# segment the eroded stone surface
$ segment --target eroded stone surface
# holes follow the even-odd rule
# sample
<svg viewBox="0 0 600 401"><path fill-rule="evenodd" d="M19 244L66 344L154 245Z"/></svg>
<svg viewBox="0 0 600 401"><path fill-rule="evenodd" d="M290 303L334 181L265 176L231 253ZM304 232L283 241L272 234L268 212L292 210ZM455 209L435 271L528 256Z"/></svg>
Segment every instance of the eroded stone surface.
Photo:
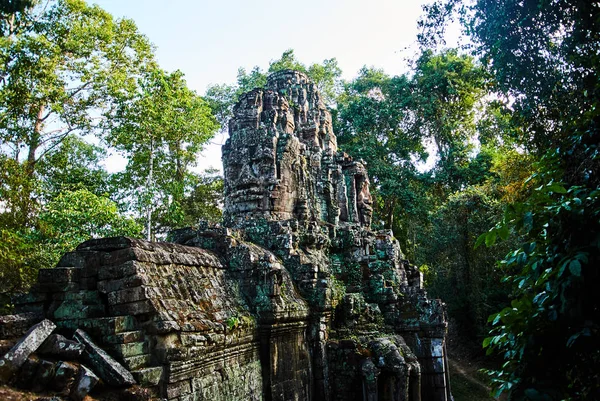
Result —
<svg viewBox="0 0 600 401"><path fill-rule="evenodd" d="M114 386L127 386L135 384L135 380L129 371L128 371L119 363L109 356L106 352L96 345L86 333L79 328L74 335L75 340L85 345L84 359L107 384Z"/></svg>
<svg viewBox="0 0 600 401"><path fill-rule="evenodd" d="M234 109L234 117L229 124L229 138L223 148L223 163L225 179L225 222L241 227L249 220L259 218L274 220L285 220L289 219L325 221L336 225L339 221L352 222L368 227L371 221L372 205L368 179L364 165L338 150L336 138L332 128L331 116L326 108L316 87L304 74L294 71L282 71L269 76L266 89L256 89L242 96Z"/></svg>
<svg viewBox="0 0 600 401"><path fill-rule="evenodd" d="M0 360L0 382L7 382L25 362L30 355L43 343L56 327L54 323L48 320L43 321L31 327L24 337L11 348Z"/></svg>
<svg viewBox="0 0 600 401"><path fill-rule="evenodd" d="M80 368L76 383L73 387L69 397L75 401L79 401L83 400L86 396L95 386L98 383L99 379L92 371L85 366L81 364Z"/></svg>
<svg viewBox="0 0 600 401"><path fill-rule="evenodd" d="M65 360L78 360L84 351L85 347L83 344L70 340L59 334L52 334L44 342L37 351L41 355L50 355Z"/></svg>

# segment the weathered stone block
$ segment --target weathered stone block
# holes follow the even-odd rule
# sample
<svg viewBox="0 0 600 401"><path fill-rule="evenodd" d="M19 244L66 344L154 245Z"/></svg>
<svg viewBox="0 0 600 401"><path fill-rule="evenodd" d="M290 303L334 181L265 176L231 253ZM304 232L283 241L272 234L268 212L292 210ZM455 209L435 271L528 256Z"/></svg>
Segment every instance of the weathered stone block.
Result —
<svg viewBox="0 0 600 401"><path fill-rule="evenodd" d="M130 371L139 370L140 368L148 366L151 362L151 356L147 354L141 355L123 358L123 365L129 369Z"/></svg>
<svg viewBox="0 0 600 401"><path fill-rule="evenodd" d="M124 257L120 264L105 266L98 270L98 280L104 280L121 279L126 277L131 276L137 273L139 269L143 269L143 265L139 262L135 260L135 255L128 253L127 259Z"/></svg>
<svg viewBox="0 0 600 401"><path fill-rule="evenodd" d="M114 353L120 357L120 358L124 358L146 354L148 351L148 345L144 342L130 342L132 343L120 344L116 344L111 347Z"/></svg>
<svg viewBox="0 0 600 401"><path fill-rule="evenodd" d="M138 287L145 284L148 284L147 276L143 275L134 275L119 279L111 279L107 280L99 281L97 286L98 290L102 293L108 293L130 288Z"/></svg>
<svg viewBox="0 0 600 401"><path fill-rule="evenodd" d="M31 353L35 352L42 343L43 343L56 327L54 323L49 320L45 320L30 328L23 338L8 352L0 359L0 382L7 382L12 376L23 364L27 359Z"/></svg>
<svg viewBox="0 0 600 401"><path fill-rule="evenodd" d="M141 287L130 288L108 293L108 301L109 305L124 304L148 299L159 298L159 293L152 288L144 286L139 286Z"/></svg>
<svg viewBox="0 0 600 401"><path fill-rule="evenodd" d="M51 334L37 351L38 354L43 355L51 355L64 360L76 360L81 356L84 351L85 347L83 344L70 340L59 334Z"/></svg>
<svg viewBox="0 0 600 401"><path fill-rule="evenodd" d="M106 318L101 318L91 319L84 321L82 327L94 332L96 332L103 338L107 336L125 332L134 331L138 328L135 317L126 315L124 316L118 316Z"/></svg>
<svg viewBox="0 0 600 401"><path fill-rule="evenodd" d="M90 369L83 365L80 366L79 374L75 386L74 385L70 394L70 398L76 401L80 401L84 399L87 395L94 387L98 383L99 379Z"/></svg>
<svg viewBox="0 0 600 401"><path fill-rule="evenodd" d="M32 387L33 391L38 392L48 389L53 381L57 365L57 363L50 361L41 359L39 363L35 374L33 379L33 383Z"/></svg>
<svg viewBox="0 0 600 401"><path fill-rule="evenodd" d="M152 367L133 371L132 374L138 383L143 386L153 386L158 385L162 377L163 373L163 367Z"/></svg>
<svg viewBox="0 0 600 401"><path fill-rule="evenodd" d="M57 363L54 375L51 386L53 390L57 391L61 395L69 395L74 385L80 368L72 363L66 362Z"/></svg>
<svg viewBox="0 0 600 401"><path fill-rule="evenodd" d="M0 316L0 338L5 339L18 338L25 334L29 328L43 320L43 314L32 312L21 313L10 315Z"/></svg>
<svg viewBox="0 0 600 401"><path fill-rule="evenodd" d="M166 390L167 397L169 400L174 399L180 396L191 392L191 384L189 380L184 380L179 382L167 385Z"/></svg>
<svg viewBox="0 0 600 401"><path fill-rule="evenodd" d="M103 338L105 343L114 344L126 344L134 342L141 342L144 338L144 332L137 330L139 331L133 331L123 332L112 335L108 335Z"/></svg>
<svg viewBox="0 0 600 401"><path fill-rule="evenodd" d="M135 380L129 371L111 357L103 350L95 344L89 336L79 328L74 335L75 340L85 345L86 349L84 353L84 360L99 376L103 380L110 385L117 386L126 386L135 384Z"/></svg>
<svg viewBox="0 0 600 401"><path fill-rule="evenodd" d="M109 313L117 315L133 315L133 316L147 313L156 312L156 309L152 303L148 300L142 300L129 303L113 305L109 306Z"/></svg>

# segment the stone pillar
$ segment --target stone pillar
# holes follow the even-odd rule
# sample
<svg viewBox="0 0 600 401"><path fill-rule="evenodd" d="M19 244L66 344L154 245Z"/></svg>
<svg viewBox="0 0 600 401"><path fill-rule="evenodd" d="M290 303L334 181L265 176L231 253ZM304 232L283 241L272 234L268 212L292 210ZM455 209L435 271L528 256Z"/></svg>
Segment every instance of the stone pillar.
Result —
<svg viewBox="0 0 600 401"><path fill-rule="evenodd" d="M447 401L450 399L448 395L449 394L445 359L446 359L445 350L445 342L443 337L426 337L421 339L421 347L423 354L419 356L419 362L421 366L421 375L422 401Z"/></svg>
<svg viewBox="0 0 600 401"><path fill-rule="evenodd" d="M363 401L378 401L378 377L380 372L374 364L371 358L364 361L361 367L362 378L363 392Z"/></svg>

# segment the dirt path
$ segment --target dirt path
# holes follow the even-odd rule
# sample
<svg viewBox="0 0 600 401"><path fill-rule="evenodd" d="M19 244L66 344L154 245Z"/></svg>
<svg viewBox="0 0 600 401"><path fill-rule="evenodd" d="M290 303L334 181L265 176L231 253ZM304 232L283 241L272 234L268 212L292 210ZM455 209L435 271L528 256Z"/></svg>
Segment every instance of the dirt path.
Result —
<svg viewBox="0 0 600 401"><path fill-rule="evenodd" d="M457 361L449 358L449 368L457 373L461 375L474 386L479 387L480 389L489 393L492 390L487 385L472 375L472 373L467 372L464 367Z"/></svg>
<svg viewBox="0 0 600 401"><path fill-rule="evenodd" d="M497 399L492 397L490 394L491 389L483 382L477 378L477 367L473 366L469 366L458 360L453 358L448 359L449 364L451 387L455 401L496 401Z"/></svg>

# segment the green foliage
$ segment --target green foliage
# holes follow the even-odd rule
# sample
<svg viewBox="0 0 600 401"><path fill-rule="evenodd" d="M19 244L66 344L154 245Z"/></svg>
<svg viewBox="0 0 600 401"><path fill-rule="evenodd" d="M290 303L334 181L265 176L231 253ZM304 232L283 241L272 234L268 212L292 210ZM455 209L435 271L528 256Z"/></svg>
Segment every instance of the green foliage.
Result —
<svg viewBox="0 0 600 401"><path fill-rule="evenodd" d="M600 354L597 350L598 329L597 311L600 306L595 291L595 284L600 277L596 268L600 252L600 189L577 185L567 188L556 179L563 176L557 154L544 156L532 181L535 188L525 201L511 204L500 223L477 241L492 245L510 229L516 230L526 239L519 248L508 254L503 263L511 273L504 280L512 285L515 298L510 306L489 318L495 327L491 336L485 340L484 346L503 354L507 362L501 370L490 373L498 391L520 392L529 389L553 397L572 397L585 399L599 390L600 383L591 372L600 364ZM561 359L561 366L554 369L545 365L556 358ZM597 146L588 146L587 151L595 155ZM543 375L537 370L543 368ZM551 353L543 351L551 349Z"/></svg>
<svg viewBox="0 0 600 401"><path fill-rule="evenodd" d="M182 211L182 205L186 189L192 187L197 180L188 170L195 165L201 148L214 134L219 126L206 102L187 87L182 73L178 71L169 74L157 68L152 68L139 78L139 91L131 96L123 97L107 117L107 127L110 131L109 141L129 158L126 171L118 176L119 188L125 190L123 195L128 198L130 210L136 213L139 218L145 220L147 239L155 238L157 231L161 234L180 225L185 217Z"/></svg>
<svg viewBox="0 0 600 401"><path fill-rule="evenodd" d="M411 86L407 77L390 77L379 70L363 68L356 79L346 85L344 93L339 98L334 128L341 148L358 159L362 159L366 162L370 176L375 185L370 186L374 197L375 214L374 223L391 229L394 225L394 217L399 216L402 220L406 215L415 213L415 208L421 205L414 201L421 196L419 182L421 177L412 163L412 159L424 157L421 139L407 128L410 117Z"/></svg>
<svg viewBox="0 0 600 401"><path fill-rule="evenodd" d="M221 221L223 200L223 179L219 174L219 170L207 170L201 175L194 176L195 181L191 186L191 192L182 201L181 207L184 215L184 219L181 223L182 226L192 226L196 225L201 221L205 221L213 223L217 223Z"/></svg>
<svg viewBox="0 0 600 401"><path fill-rule="evenodd" d="M413 75L390 77L380 70L363 68L356 79L346 85L344 92L338 99L335 127L341 149L366 162L373 185L375 226L393 229L395 234L410 257L414 258L417 244L416 238L420 228L429 224L428 212L444 202L448 195L471 184L483 183L489 175L491 156L484 152L473 155L473 143L477 135L475 116L487 84L487 78L482 68L471 57L460 55L454 49L436 53L424 51L413 65ZM426 143L434 143L438 161L430 172L418 171L416 162L427 160Z"/></svg>
<svg viewBox="0 0 600 401"><path fill-rule="evenodd" d="M37 269L28 263L28 255L34 251L32 244L28 240L23 233L0 227L0 313L10 313L11 307L11 296L15 293L26 290L37 276Z"/></svg>
<svg viewBox="0 0 600 401"><path fill-rule="evenodd" d="M39 187L39 182L33 178L28 174L24 165L17 160L11 158L4 154L0 154L0 228L14 229L32 227L31 223L39 206L38 200L29 195L35 192Z"/></svg>
<svg viewBox="0 0 600 401"><path fill-rule="evenodd" d="M120 235L140 236L140 226L131 218L121 214L112 199L121 201L121 210L143 209L152 200L159 203L152 216L163 230L185 220L188 208L195 218L204 213L214 217L219 211L205 205L194 207L191 193L207 194L210 199L218 199L219 181L193 175L190 171L202 146L218 127L205 102L187 87L180 72L168 74L158 68L153 60L152 46L130 20L117 20L97 6L88 6L83 0L56 0L47 2L29 1L4 1L0 7L0 158L0 276L3 280L0 293L2 307L8 306L8 295L27 289L39 268L52 268L60 255L90 237ZM111 177L101 165L108 141L129 157L128 171L118 177ZM98 140L86 141L85 136L95 134Z"/></svg>
<svg viewBox="0 0 600 401"><path fill-rule="evenodd" d="M38 172L40 177L41 193L44 199L52 199L63 191L74 191L80 189L86 189L98 196L106 195L109 191L109 175L100 164L107 151L103 148L89 143L74 135L70 135L63 140L58 147L49 152L43 160L38 164Z"/></svg>
<svg viewBox="0 0 600 401"><path fill-rule="evenodd" d="M507 391L511 399L596 399L600 397L600 382L596 373L600 367L600 356L597 345L600 334L599 306L595 286L598 279L599 245L599 212L598 196L600 188L598 147L600 47L600 10L594 2L582 1L530 2L481 0L466 4L453 0L433 3L428 9L429 18L422 21L424 44L436 42L447 18L459 16L472 36L475 50L493 76L500 95L512 99L509 125L519 146L533 153L538 159L528 186L518 188L500 223L477 241L481 244L492 245L512 232L520 236L520 245L506 256L503 263L508 273L505 280L512 286L512 305L489 318L495 329L483 344L491 352L497 352L507 361L499 370L489 372L497 392Z"/></svg>
<svg viewBox="0 0 600 401"><path fill-rule="evenodd" d="M118 211L117 205L108 198L96 195L85 189L81 189L74 191L63 191L45 205L39 216L40 229L33 233L45 263L40 263L40 267L53 267L63 253L73 250L78 244L91 238L109 237L118 235L137 236L141 234L141 227L132 219L121 215Z"/></svg>
<svg viewBox="0 0 600 401"><path fill-rule="evenodd" d="M86 189L79 189L75 191L64 191L57 194L53 199L43 206L35 227L0 227L1 240L0 245L0 310L9 311L10 297L15 293L25 291L33 282L40 268L50 268L55 266L61 255L68 251L72 251L80 243L91 238L106 237L120 235L138 236L142 229L133 219L123 216L118 212L116 204L105 197L95 195Z"/></svg>
<svg viewBox="0 0 600 401"><path fill-rule="evenodd" d="M36 194L39 164L73 134L84 135L101 132L98 113L110 107L116 96L130 91L134 85L132 79L151 58L151 48L145 37L139 34L134 24L128 20L115 20L98 6L88 6L83 0L60 0L48 2L12 2L6 5L12 11L0 14L0 139L3 145L0 152L22 165L15 169L22 185L11 193L15 224L22 227L29 226L36 209Z"/></svg>
<svg viewBox="0 0 600 401"><path fill-rule="evenodd" d="M230 331L232 331L237 328L240 323L240 318L237 316L230 316L226 321L227 329Z"/></svg>
<svg viewBox="0 0 600 401"><path fill-rule="evenodd" d="M413 80L413 105L415 122L412 129L420 133L420 137L432 140L435 145L439 160L434 170L437 183L445 189L456 190L469 184L468 173L473 140L476 136L476 124L475 120L476 108L484 95L487 83L484 71L472 57L461 55L455 50L449 50L436 54L429 50L425 50L416 62Z"/></svg>
<svg viewBox="0 0 600 401"><path fill-rule="evenodd" d="M333 275L330 277L331 289L331 303L333 310L341 303L346 293L346 286L343 281L338 279Z"/></svg>
<svg viewBox="0 0 600 401"><path fill-rule="evenodd" d="M233 106L238 100L239 96L256 88L264 88L267 83L267 74L288 69L306 73L313 81L321 93L326 104L330 106L334 104L341 89L341 71L335 58L327 59L320 64L315 63L307 67L296 58L293 49L285 50L280 59L271 60L267 72L255 65L248 73L245 68L240 67L238 71L236 85L218 84L209 86L204 96L223 129L227 127L228 120L232 117Z"/></svg>
<svg viewBox="0 0 600 401"><path fill-rule="evenodd" d="M449 316L458 324L457 328L463 337L463 342L480 341L487 333L487 317L501 305L508 305L508 285L499 283L503 273L496 268L496 261L510 249L507 242L501 247L489 249L485 247L474 249L475 241L502 216L502 205L494 196L489 187L469 187L469 188L451 195L446 202L431 214L431 226L419 234L423 237L418 257L432 267L427 269L426 277L427 287L432 296L443 299L447 303Z"/></svg>

